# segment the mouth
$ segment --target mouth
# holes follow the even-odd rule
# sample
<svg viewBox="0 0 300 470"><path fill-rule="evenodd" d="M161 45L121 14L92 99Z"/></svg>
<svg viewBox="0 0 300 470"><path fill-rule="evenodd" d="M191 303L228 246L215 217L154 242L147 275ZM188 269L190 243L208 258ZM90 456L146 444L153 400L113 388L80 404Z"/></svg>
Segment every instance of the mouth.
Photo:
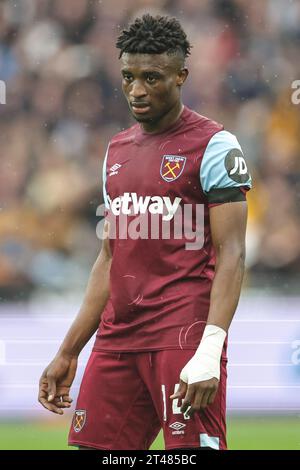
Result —
<svg viewBox="0 0 300 470"><path fill-rule="evenodd" d="M130 105L132 109L135 114L143 114L147 113L150 109L150 107L149 103L141 102L131 102Z"/></svg>

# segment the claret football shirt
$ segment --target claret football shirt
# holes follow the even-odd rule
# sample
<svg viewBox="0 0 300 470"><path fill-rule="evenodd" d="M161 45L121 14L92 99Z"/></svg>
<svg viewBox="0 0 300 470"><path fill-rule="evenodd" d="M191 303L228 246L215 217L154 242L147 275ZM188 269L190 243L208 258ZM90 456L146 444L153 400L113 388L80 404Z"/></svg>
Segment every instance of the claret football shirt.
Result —
<svg viewBox="0 0 300 470"><path fill-rule="evenodd" d="M206 323L209 309L211 288L215 270L215 255L210 233L209 209L212 205L245 200L245 194L251 186L251 180L243 153L235 136L224 130L223 126L184 107L179 119L164 132L154 134L146 133L138 123L113 137L109 144L103 167L103 192L111 229L110 240L112 259L110 278L110 297L102 316L94 347L95 350L118 351L145 351L171 349L193 349L198 346Z"/></svg>

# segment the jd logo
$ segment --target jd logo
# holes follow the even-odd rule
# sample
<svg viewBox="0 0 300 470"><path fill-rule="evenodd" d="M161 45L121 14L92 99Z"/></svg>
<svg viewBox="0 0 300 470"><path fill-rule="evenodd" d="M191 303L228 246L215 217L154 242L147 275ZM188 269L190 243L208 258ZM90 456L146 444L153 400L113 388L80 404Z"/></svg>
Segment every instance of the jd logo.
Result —
<svg viewBox="0 0 300 470"><path fill-rule="evenodd" d="M230 175L233 175L237 172L237 170L240 175L248 173L247 172L247 168L246 163L243 157L235 157L235 164L234 168L230 171Z"/></svg>
<svg viewBox="0 0 300 470"><path fill-rule="evenodd" d="M231 149L228 153L225 159L225 166L229 177L233 180L238 183L244 183L249 180L249 176L247 166L244 157L242 153L239 149Z"/></svg>

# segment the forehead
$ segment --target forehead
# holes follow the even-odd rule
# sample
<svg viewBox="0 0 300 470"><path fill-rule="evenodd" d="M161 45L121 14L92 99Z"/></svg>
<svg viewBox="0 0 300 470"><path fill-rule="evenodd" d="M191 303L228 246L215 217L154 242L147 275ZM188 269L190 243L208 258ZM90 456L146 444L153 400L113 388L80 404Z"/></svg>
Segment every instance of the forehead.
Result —
<svg viewBox="0 0 300 470"><path fill-rule="evenodd" d="M175 55L168 55L167 53L157 54L124 53L121 58L121 68L138 72L141 72L145 70L156 70L162 72L168 72L172 71L176 68L177 62Z"/></svg>

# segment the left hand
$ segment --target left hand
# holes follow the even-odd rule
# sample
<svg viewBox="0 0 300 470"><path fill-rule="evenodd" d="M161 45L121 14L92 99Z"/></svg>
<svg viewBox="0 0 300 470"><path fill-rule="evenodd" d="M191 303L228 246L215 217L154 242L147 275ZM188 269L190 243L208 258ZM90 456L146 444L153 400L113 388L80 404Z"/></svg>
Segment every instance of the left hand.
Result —
<svg viewBox="0 0 300 470"><path fill-rule="evenodd" d="M170 396L170 399L182 399L183 401L181 406L180 411L188 416L192 417L195 412L203 410L209 405L211 405L214 401L217 393L219 382L217 378L211 378L211 379L194 383L190 385L180 379L180 384L178 389L176 393Z"/></svg>

